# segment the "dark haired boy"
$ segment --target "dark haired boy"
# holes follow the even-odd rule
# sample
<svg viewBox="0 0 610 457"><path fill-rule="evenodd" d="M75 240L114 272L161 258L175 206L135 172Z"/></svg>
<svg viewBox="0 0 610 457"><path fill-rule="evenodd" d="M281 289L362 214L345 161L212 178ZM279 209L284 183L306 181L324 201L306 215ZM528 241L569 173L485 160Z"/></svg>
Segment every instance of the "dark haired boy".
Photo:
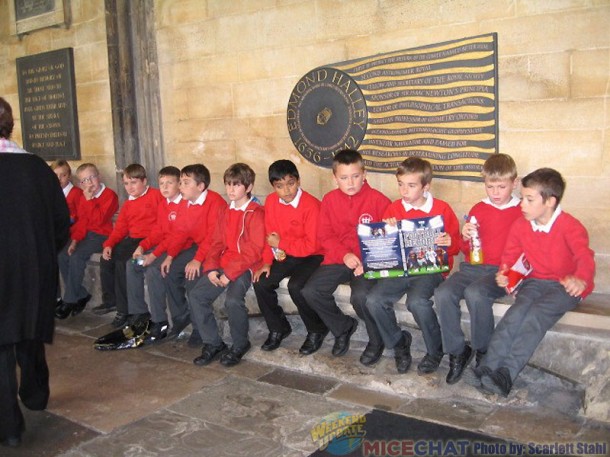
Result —
<svg viewBox="0 0 610 457"><path fill-rule="evenodd" d="M123 204L112 232L103 245L102 257L100 261L100 274L103 303L92 311L99 313L108 312L114 308L117 312L111 326L117 328L127 324L128 312L126 275L126 262L131 260L133 253L140 242L149 235L152 228L156 224L157 208L162 198L158 189L148 186L145 168L139 164L131 164L123 170L123 184L129 197Z"/></svg>
<svg viewBox="0 0 610 457"><path fill-rule="evenodd" d="M424 275L381 279L371 291L366 301L366 311L374 320L386 346L394 349L396 368L399 373L406 373L411 363L410 347L412 338L409 332L400 328L397 323L394 308L396 302L407 292L406 304L408 309L412 314L422 333L427 352L417 367L419 374L428 374L437 370L443 356L440 326L431 300L435 289L443 280L442 272ZM444 224L444 232L438 235L435 241L436 245L446 247L450 270L453 263L453 256L459 252L459 223L455 214L447 203L433 197L429 191L433 175L431 163L415 156L402 161L397 170L396 175L401 198L393 202L385 212L383 218L386 223L396 224L398 220L423 218L442 215ZM382 353L377 353L377 359Z"/></svg>
<svg viewBox="0 0 610 457"><path fill-rule="evenodd" d="M171 339L176 338L191 321L188 303L186 299L186 281L193 283L201 276L201 266L208 254L217 220L227 208L227 204L220 194L209 189L211 178L208 168L201 163L184 166L180 172L179 190L185 203L179 214L175 229L171 233L167 248L167 256L158 268L147 270L147 281L155 288L165 289L169 300L172 319L172 327L166 338ZM188 344L193 346L198 337L198 333L194 330Z"/></svg>
<svg viewBox="0 0 610 457"><path fill-rule="evenodd" d="M367 294L377 281L364 278L357 229L357 224L380 221L391 200L371 187L366 181L366 172L362 157L357 151L346 149L337 153L333 159L333 178L338 187L324 196L321 203L317 237L325 258L321 265L312 275L302 290L302 294L310 306L320 317L335 337L332 354L337 357L342 356L349 350L350 340L358 325L358 319L345 315L337 305L333 294L340 284L349 282L351 289L350 301L357 315L365 320L369 341L364 354L377 350L384 345L377 329L364 315L364 306Z"/></svg>
<svg viewBox="0 0 610 457"><path fill-rule="evenodd" d="M223 178L228 199L231 201L230 207L218 218L211 246L203 265L204 274L188 293L192 322L199 332L203 341L202 354L193 361L196 365L206 365L220 357L221 364L228 366L236 365L251 347L248 335L249 326L247 309L245 303L245 295L251 284L252 274L262 266L262 254L265 244L264 210L262 206L252 200L251 194L255 179L255 172L245 163L237 163L230 166L225 172ZM225 305L232 339L232 346L228 348L220 336L217 323L214 315L213 302L226 290Z"/></svg>
<svg viewBox="0 0 610 457"><path fill-rule="evenodd" d="M478 364L486 351L494 329L493 303L496 299L506 295L505 290L497 285L495 278L508 232L513 222L521 216L520 200L512 194L517 185L517 168L513 159L507 154L493 154L485 161L482 171L487 198L474 205L468 213L467 222L463 225L460 247L466 259L460 264L460 268L450 276L435 290L434 300L439 316L444 351L449 354L449 362L450 368L446 378L447 384L453 384L459 381L466 367L475 356ZM470 240L474 230L478 233L483 251L483 263L470 263ZM465 336L461 326L460 300L465 299L470 318L470 344L466 343ZM477 225L469 222L474 215Z"/></svg>
<svg viewBox="0 0 610 457"><path fill-rule="evenodd" d="M83 195L79 200L77 212L78 218L70 228L70 243L58 254L58 262L61 275L63 279L64 291L63 299L55 309L55 316L59 319L64 319L72 315L76 315L83 311L92 296L83 285L85 268L92 254L102 252L104 243L113 229L112 220L119 207L118 196L114 191L103 184L98 168L92 163L82 163L75 172Z"/></svg>
<svg viewBox="0 0 610 457"><path fill-rule="evenodd" d="M144 278L148 276L150 270L159 270L161 263L165 260L171 234L175 229L179 213L185 205L179 190L180 170L173 166L166 166L158 172L159 189L163 199L158 205L156 223L148 236L139 243L132 255L132 261L126 263L128 308L130 319L133 323L140 322L144 325L150 319L150 329L144 343L157 342L166 337L169 326L166 311L167 294L164 284L158 284L153 281L147 281L150 303L146 304L144 290ZM186 306L183 310L176 307L170 296L169 305L171 314L173 319L179 317L181 312L186 312Z"/></svg>
<svg viewBox="0 0 610 457"><path fill-rule="evenodd" d="M267 196L265 203L265 223L267 246L263 252L263 266L254 273L254 288L260 310L264 317L270 334L260 349L267 351L275 350L291 332L291 327L278 300L276 290L283 279L289 276L288 288L289 294L295 305L307 330L307 336L299 351L303 355L312 354L318 350L328 332L327 327L317 314L312 310L303 297L301 291L310 276L318 268L323 258L316 238L320 201L300 187L299 173L294 163L289 160L278 160L271 164L268 171L269 180L275 191Z"/></svg>
<svg viewBox="0 0 610 457"><path fill-rule="evenodd" d="M562 211L560 204L565 188L565 182L559 172L550 168L541 168L525 176L521 182L521 208L524 218L518 218L511 226L501 258L500 269L496 276L497 285L505 288L508 284L508 270L523 254L533 269L520 286L514 302L500 321L493 334L487 351L475 373L479 379L483 390L507 397L517 376L528 361L548 330L567 312L571 310L594 289L595 264L594 253L590 248L587 230L576 218Z"/></svg>

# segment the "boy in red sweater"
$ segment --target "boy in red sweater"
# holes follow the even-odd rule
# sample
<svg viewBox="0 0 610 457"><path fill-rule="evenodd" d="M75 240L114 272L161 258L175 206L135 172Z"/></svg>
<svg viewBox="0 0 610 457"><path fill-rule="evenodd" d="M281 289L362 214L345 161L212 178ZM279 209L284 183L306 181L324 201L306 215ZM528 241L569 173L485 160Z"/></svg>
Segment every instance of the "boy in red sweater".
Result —
<svg viewBox="0 0 610 457"><path fill-rule="evenodd" d="M58 262L64 285L64 295L55 310L56 318L64 319L71 315L76 315L84 309L91 296L82 284L87 262L93 253L102 252L104 242L112 231L112 219L118 208L118 198L115 192L103 184L97 167L91 163L84 163L77 168L76 175L82 191L82 198L78 200L77 219L72 225L70 231L71 242L58 254Z"/></svg>
<svg viewBox="0 0 610 457"><path fill-rule="evenodd" d="M92 310L99 314L106 313L114 309L118 310L111 326L120 327L127 323L128 312L126 276L126 262L130 261L139 243L150 234L152 227L156 224L157 208L162 198L159 190L148 186L146 171L141 164L131 164L123 170L123 184L129 197L123 204L112 232L103 245L102 257L100 261L100 274L103 303Z"/></svg>
<svg viewBox="0 0 610 457"><path fill-rule="evenodd" d="M75 186L72 182L72 171L68 162L64 160L56 160L50 166L57 176L66 199L70 213L70 220L71 224L75 223L77 219L78 204L83 194L83 192L81 188Z"/></svg>
<svg viewBox="0 0 610 457"><path fill-rule="evenodd" d="M251 194L255 179L255 173L247 164L237 163L226 169L223 177L228 198L232 202L217 221L211 245L203 265L203 275L189 292L188 297L193 325L197 328L203 340L202 354L193 360L196 365L207 365L219 357L222 365L230 366L237 365L251 346L248 336L248 314L245 302L245 295L251 284L252 272L258 270L262 265L262 254L265 244L264 210L259 204L253 201ZM233 345L228 349L219 334L218 327L214 314L213 302L226 290L225 305Z"/></svg>
<svg viewBox="0 0 610 457"><path fill-rule="evenodd" d="M305 355L311 354L318 350L328 332L327 327L317 314L311 309L303 297L301 291L308 279L321 263L323 258L316 238L320 201L300 188L300 179L298 170L294 163L289 160L279 160L269 165L269 181L276 191L267 196L265 203L265 225L268 245L263 252L263 266L254 275L254 288L258 304L269 330L269 336L260 349L267 351L275 350L291 332L291 326L278 303L277 289L281 280L289 276L288 289L290 296L295 304L307 330L307 337L299 352Z"/></svg>
<svg viewBox="0 0 610 457"><path fill-rule="evenodd" d="M438 311L444 351L449 354L450 368L446 378L447 384L453 384L459 381L465 369L475 355L478 364L486 351L494 328L493 304L496 299L505 295L506 291L496 284L495 276L510 227L515 220L521 216L520 200L512 194L517 185L517 168L513 159L507 154L493 154L485 161L482 170L487 198L473 206L466 217L469 222L474 215L478 224L467 222L463 225L460 247L465 257L465 261L461 263L459 271L455 272L435 290L434 299ZM478 232L483 254L482 263L472 264L470 260L470 240L474 231ZM467 344L461 326L460 300L464 298L469 311L471 342Z"/></svg>
<svg viewBox="0 0 610 457"><path fill-rule="evenodd" d="M163 198L157 209L156 225L152 229L149 235L139 243L132 255L132 261L126 263L128 310L130 321L146 325L150 319L149 332L145 339L146 344L158 342L166 337L169 325L166 313L166 304L167 296L164 284L160 287L151 281L147 281L150 305L146 304L144 290L144 278L149 276L148 271L153 270L158 270L166 257L166 253L172 231L175 230L179 213L186 203L182 198L179 190L180 170L173 166L168 166L161 169L158 175L159 189ZM182 310L173 307L174 303L170 300L169 304L173 320L183 313L188 314L185 306Z"/></svg>
<svg viewBox="0 0 610 457"><path fill-rule="evenodd" d="M410 347L412 338L408 331L399 329L394 312L394 304L407 292L406 305L422 332L427 352L418 365L418 374L428 374L437 370L443 355L440 327L433 306L432 297L435 289L443 280L442 272L423 275L381 279L371 291L366 301L367 315L372 317L383 339L385 346L394 349L396 367L399 373L406 373L411 363ZM459 223L455 214L447 203L433 197L429 191L433 175L431 163L426 160L411 156L400 164L396 173L401 198L393 202L384 213L383 218L386 223L395 224L399 220L420 218L442 215L444 224L444 231L435 240L436 245L446 247L450 270L453 263L453 257L459 251ZM375 363L382 354L382 346L375 354L371 363Z"/></svg>
<svg viewBox="0 0 610 457"><path fill-rule="evenodd" d="M166 256L159 268L147 270L147 283L154 289L165 289L169 300L172 319L172 327L166 338L172 339L178 336L191 321L186 296L186 280L193 284L201 275L201 266L209 251L216 222L226 209L227 204L220 194L209 189L211 178L209 170L201 163L184 166L180 173L180 192L185 203L178 216L176 227L169 237ZM200 346L202 340L194 328L188 346Z"/></svg>
<svg viewBox="0 0 610 457"><path fill-rule="evenodd" d="M517 376L528 361L547 331L568 311L572 309L594 289L595 262L594 253L590 248L587 230L576 218L562 211L560 204L565 188L563 177L555 169L541 168L522 178L522 195L521 208L524 218L518 218L511 226L500 262L501 268L495 278L499 287L508 286L508 269L523 253L533 270L520 286L514 303L499 322L493 334L487 351L475 373L479 379L483 390L507 397Z"/></svg>
<svg viewBox="0 0 610 457"><path fill-rule="evenodd" d="M338 188L327 193L323 198L321 205L317 235L324 254L322 265L315 271L303 289L302 294L313 310L318 314L335 337L332 354L337 357L342 356L348 351L351 337L357 328L358 320L343 313L337 305L333 294L339 285L346 282L350 282L351 292L350 301L357 315L365 321L369 340L365 354L384 345L376 327L364 315L364 306L367 294L376 281L364 279L357 229L357 224L379 221L390 203L389 199L366 182L366 172L362 157L357 151L345 149L337 153L333 160L333 177Z"/></svg>

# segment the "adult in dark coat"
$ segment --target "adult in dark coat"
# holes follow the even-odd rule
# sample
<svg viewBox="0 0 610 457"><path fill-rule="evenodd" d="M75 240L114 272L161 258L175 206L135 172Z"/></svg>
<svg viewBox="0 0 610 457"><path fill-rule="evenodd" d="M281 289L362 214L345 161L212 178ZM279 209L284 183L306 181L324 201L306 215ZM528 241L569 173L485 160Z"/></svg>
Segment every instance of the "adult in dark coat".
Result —
<svg viewBox="0 0 610 457"><path fill-rule="evenodd" d="M25 428L24 420L17 398L17 394L28 409L40 410L46 408L49 395L49 374L46 362L44 343L51 343L54 330L54 310L58 277L57 252L69 239L69 212L57 177L44 160L23 150L9 139L13 128L12 107L0 97L0 441L3 445L16 446L20 444L21 435ZM20 383L17 382L16 367L17 362L21 370Z"/></svg>

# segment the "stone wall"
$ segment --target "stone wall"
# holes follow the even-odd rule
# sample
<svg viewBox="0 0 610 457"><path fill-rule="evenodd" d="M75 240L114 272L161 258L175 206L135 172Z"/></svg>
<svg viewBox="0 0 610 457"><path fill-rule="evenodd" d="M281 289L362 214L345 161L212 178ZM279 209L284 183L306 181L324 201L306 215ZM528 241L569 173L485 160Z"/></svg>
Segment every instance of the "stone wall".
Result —
<svg viewBox="0 0 610 457"><path fill-rule="evenodd" d="M544 165L559 169L569 183L562 207L582 220L589 231L598 266L596 291L610 293L610 241L603 231L610 223L610 202L604 194L610 189L609 89L610 83L610 0L468 0L206 0L154 0L162 97L164 148L167 162L179 166L202 161L213 171L212 188L222 192L221 174L232 161L249 162L260 175L254 192L263 196L271 190L265 178L268 165L278 158L290 158L299 164L304 188L319 196L333 187L329 172L302 160L293 147L286 128L286 108L290 92L300 77L317 66L491 32L498 32L500 151L513 155L522 175ZM7 16L0 18L0 92L18 107L14 58L68 46L75 47L77 90L83 159L98 162L107 176L114 176L114 165L103 0L72 0L74 21L71 29L48 29L32 33L21 41L8 35ZM431 184L434 195L450 202L459 216L485 194L481 184L438 179ZM399 195L392 175L371 174L368 181L394 199ZM0 0L2 11L11 0Z"/></svg>

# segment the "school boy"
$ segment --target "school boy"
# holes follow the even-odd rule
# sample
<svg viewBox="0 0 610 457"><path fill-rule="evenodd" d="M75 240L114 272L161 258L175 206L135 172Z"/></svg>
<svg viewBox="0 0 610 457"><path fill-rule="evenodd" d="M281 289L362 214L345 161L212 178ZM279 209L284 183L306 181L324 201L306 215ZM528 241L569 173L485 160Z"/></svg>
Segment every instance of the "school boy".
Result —
<svg viewBox="0 0 610 457"><path fill-rule="evenodd" d="M77 168L76 175L82 191L82 198L78 201L77 219L70 229L70 236L71 240L58 256L58 262L64 285L64 295L55 310L55 316L59 319L64 319L71 315L79 314L83 310L92 296L83 285L84 272L88 261L92 254L102 252L104 242L112 231L112 219L119 207L117 194L111 189L104 185L97 167L91 163L84 163Z"/></svg>
<svg viewBox="0 0 610 457"><path fill-rule="evenodd" d="M230 166L225 172L223 178L230 206L217 221L212 243L203 265L203 274L188 294L192 321L202 338L203 344L201 355L193 360L196 365L206 365L220 357L220 363L226 366L235 366L252 346L248 338L248 314L245 302L245 295L251 283L252 273L262 267L262 252L265 246L264 210L262 206L252 200L251 194L255 179L255 172L245 163L237 163ZM214 315L213 302L226 290L225 304L232 341L232 345L229 349L220 336Z"/></svg>
<svg viewBox="0 0 610 457"><path fill-rule="evenodd" d="M302 294L313 310L318 314L335 337L332 354L337 357L342 356L348 351L351 337L357 328L358 320L343 313L337 305L333 293L341 283L349 282L351 287L350 301L357 315L365 321L369 342L362 356L370 358L371 350L374 354L383 343L376 326L370 325L371 321L365 319L363 310L367 292L375 284L375 280L364 279L359 243L356 229L358 224L380 221L384 212L390 203L389 199L366 182L366 172L362 157L357 151L345 149L337 153L333 159L333 178L339 188L326 193L321 203L317 235L324 254L322 265L314 272L303 289Z"/></svg>
<svg viewBox="0 0 610 457"><path fill-rule="evenodd" d="M409 332L400 328L397 323L394 308L395 303L407 292L406 305L421 330L426 348L426 354L418 365L418 374L428 374L436 371L443 356L440 327L433 306L432 297L435 289L443 280L442 272L423 275L381 279L371 291L366 301L366 314L372 317L382 336L385 346L394 349L397 372L402 373L407 372L412 360L410 349L412 338ZM455 214L447 203L433 197L429 191L433 175L432 166L427 160L415 157L409 157L398 166L396 175L401 198L393 202L383 215L383 219L386 223L395 224L398 220L437 216L442 214L445 231L436 238L435 243L440 246L447 247L449 266L451 270L454 255L459 251L459 223ZM378 359L381 355L381 351L376 354Z"/></svg>
<svg viewBox="0 0 610 457"><path fill-rule="evenodd" d="M466 217L469 222L474 215L477 225L466 221L461 232L462 236L460 246L465 258L458 271L454 273L435 289L434 300L439 316L444 351L449 354L449 362L450 368L446 378L447 384L453 384L459 381L465 369L476 354L476 362L479 363L487 349L494 327L493 304L496 299L506 294L505 290L497 285L495 278L508 232L513 222L521 215L520 200L512 194L517 185L517 168L513 159L507 154L493 154L485 161L482 171L487 198L473 206ZM483 254L482 263L471 264L470 242L473 231L477 231L480 239ZM464 297L470 316L470 346L466 341L461 326L460 301Z"/></svg>
<svg viewBox="0 0 610 457"><path fill-rule="evenodd" d="M175 227L168 240L167 255L158 268L147 270L146 279L148 284L152 286L153 290L165 288L169 302L172 319L172 326L166 338L173 339L191 322L188 303L186 297L185 281L195 282L201 276L201 266L209 251L216 222L226 209L227 204L220 194L209 189L211 178L209 170L202 164L192 164L184 167L180 172L179 190L185 203L178 216ZM194 330L190 345L198 334Z"/></svg>
<svg viewBox="0 0 610 457"><path fill-rule="evenodd" d="M77 219L78 204L83 195L83 192L81 188L76 186L72 183L72 171L68 162L62 159L54 161L51 165L52 169L57 176L63 191L70 213L70 223L74 224Z"/></svg>
<svg viewBox="0 0 610 457"><path fill-rule="evenodd" d="M561 209L560 204L565 188L565 181L558 171L548 168L541 168L522 178L522 195L521 208L524 218L518 218L511 226L501 258L500 270L495 277L500 288L508 285L508 269L523 254L533 269L518 290L514 303L499 322L493 334L487 351L475 373L479 379L483 390L507 397L517 376L528 361L547 331L568 311L572 309L594 289L595 262L594 253L590 248L588 234L581 222Z"/></svg>
<svg viewBox="0 0 610 457"><path fill-rule="evenodd" d="M254 275L254 288L260 310L264 317L270 334L260 349L267 351L275 350L291 332L291 326L278 303L277 289L281 280L290 276L288 284L289 295L295 304L307 330L307 336L299 351L303 355L311 354L318 350L328 332L327 327L317 314L312 310L303 297L301 291L308 279L321 263L323 258L316 238L320 201L300 187L300 178L298 170L294 163L289 160L278 160L270 165L268 172L269 180L275 191L267 196L265 203L265 224L267 245L263 253L263 265Z"/></svg>
<svg viewBox="0 0 610 457"><path fill-rule="evenodd" d="M126 262L130 260L139 243L150 234L151 228L156 224L157 208L162 198L159 190L148 185L145 167L139 164L131 164L123 170L123 184L129 197L123 204L112 232L103 244L102 257L100 261L100 274L103 303L92 310L102 315L116 308L116 316L112 323L115 328L121 327L127 323L128 312L126 276Z"/></svg>
<svg viewBox="0 0 610 457"><path fill-rule="evenodd" d="M159 171L158 176L159 187L163 200L158 204L156 223L147 237L141 241L133 253L131 261L126 263L128 310L131 322L150 321L149 332L145 339L146 344L158 342L167 336L169 325L166 313L166 292L165 285L147 281L150 303L146 304L144 290L144 279L147 274L148 270L158 270L165 257L171 234L177 224L178 214L185 205L179 190L180 170L173 166L166 166ZM173 320L179 317L179 310L175 309L171 300L169 304Z"/></svg>

